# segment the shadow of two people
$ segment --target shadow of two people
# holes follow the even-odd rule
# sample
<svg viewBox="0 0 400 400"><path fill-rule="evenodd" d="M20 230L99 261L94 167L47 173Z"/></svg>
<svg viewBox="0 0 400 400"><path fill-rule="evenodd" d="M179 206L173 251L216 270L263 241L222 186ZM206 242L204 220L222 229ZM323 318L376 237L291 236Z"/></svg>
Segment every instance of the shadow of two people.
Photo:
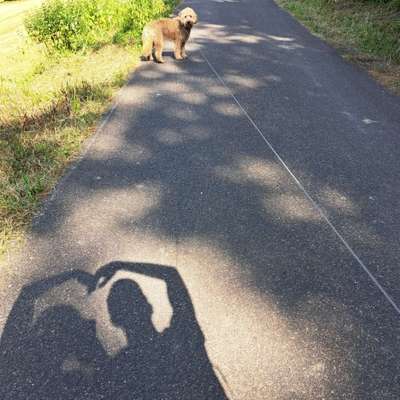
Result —
<svg viewBox="0 0 400 400"><path fill-rule="evenodd" d="M196 318L190 296L176 268L151 264L120 262L113 262L102 267L93 275L75 270L35 282L23 288L10 313L0 341L0 393L2 399L41 399L141 399L145 400L200 399L227 399L225 392L214 371L204 345L204 337ZM87 287L89 292L105 285L120 270L129 271L164 280L173 312L170 327L160 333L155 329L151 319L152 307L138 284L131 279L122 279L113 283L107 299L107 303L112 323L124 330L128 344L115 356L109 357L96 337L96 321L84 319L74 307L67 305L51 306L35 319L34 314L35 302L47 291L71 279L75 279Z"/></svg>

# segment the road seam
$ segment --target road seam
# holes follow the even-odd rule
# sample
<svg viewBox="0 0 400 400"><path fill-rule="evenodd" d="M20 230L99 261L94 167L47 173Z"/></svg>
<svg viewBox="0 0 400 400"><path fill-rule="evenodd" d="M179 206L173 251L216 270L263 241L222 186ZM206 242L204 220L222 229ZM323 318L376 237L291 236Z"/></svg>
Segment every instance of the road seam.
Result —
<svg viewBox="0 0 400 400"><path fill-rule="evenodd" d="M312 205L318 212L334 233L367 275L400 316L400 308L379 282L377 279L360 258L342 235L330 220L323 210L308 192L300 181L291 170L273 146L268 140L262 131L248 113L228 86L209 60L201 50L199 50L202 57L218 80L225 88L243 114L253 127L258 133L290 176Z"/></svg>

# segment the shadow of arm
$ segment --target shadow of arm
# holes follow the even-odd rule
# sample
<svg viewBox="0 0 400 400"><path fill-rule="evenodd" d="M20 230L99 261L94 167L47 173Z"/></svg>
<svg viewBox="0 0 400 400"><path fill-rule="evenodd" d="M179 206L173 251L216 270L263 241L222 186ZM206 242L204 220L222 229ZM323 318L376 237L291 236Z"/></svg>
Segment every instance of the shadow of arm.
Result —
<svg viewBox="0 0 400 400"><path fill-rule="evenodd" d="M73 270L48 278L37 281L23 287L8 317L0 342L0 350L4 352L7 349L12 348L16 341L22 340L29 334L33 321L35 304L36 300L41 297L44 293L53 288L62 284L71 279L77 279L78 281L87 285L86 279L88 274L77 270Z"/></svg>
<svg viewBox="0 0 400 400"><path fill-rule="evenodd" d="M106 265L99 270L96 274L99 279L104 279L99 286L104 286L118 270L123 270L132 272L163 280L167 286L167 293L173 309L173 316L171 326L185 324L186 328L199 329L195 314L195 311L189 293L179 273L174 267L147 263L133 263L117 261Z"/></svg>

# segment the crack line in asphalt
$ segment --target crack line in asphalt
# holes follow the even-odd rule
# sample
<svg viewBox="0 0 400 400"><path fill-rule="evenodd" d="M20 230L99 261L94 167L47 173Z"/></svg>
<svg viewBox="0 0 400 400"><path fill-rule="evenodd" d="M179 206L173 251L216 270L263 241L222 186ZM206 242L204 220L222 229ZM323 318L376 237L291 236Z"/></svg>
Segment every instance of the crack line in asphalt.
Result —
<svg viewBox="0 0 400 400"><path fill-rule="evenodd" d="M199 51L202 57L221 84L223 85L242 112L267 145L284 168L292 178L303 193L313 206L318 212L346 248L383 295L393 307L400 316L400 308L379 282L341 234L336 228L322 209L318 204L311 196L300 181L291 170L263 133L255 122L241 104L232 91L228 86L202 51L200 49Z"/></svg>

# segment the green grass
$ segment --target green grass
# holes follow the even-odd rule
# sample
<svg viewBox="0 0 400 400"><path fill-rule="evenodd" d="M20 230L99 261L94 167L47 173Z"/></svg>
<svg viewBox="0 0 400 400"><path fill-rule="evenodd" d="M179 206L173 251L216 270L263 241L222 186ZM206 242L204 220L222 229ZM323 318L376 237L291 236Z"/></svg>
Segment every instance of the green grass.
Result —
<svg viewBox="0 0 400 400"><path fill-rule="evenodd" d="M0 86L1 113L3 120L0 124L0 253L4 253L12 241L20 238L26 229L43 196L52 188L67 165L79 151L82 141L92 133L94 125L109 103L115 90L120 87L128 73L135 65L138 59L137 52L116 46L110 45L96 52L56 59L38 59L27 52L16 65L26 72L25 78L13 79L13 89L8 81L8 87ZM31 72L26 66L32 58L38 62L33 63Z"/></svg>
<svg viewBox="0 0 400 400"><path fill-rule="evenodd" d="M40 0L0 2L0 257L23 238L35 212L40 204L42 198L51 190L67 166L80 151L81 143L92 133L99 118L109 105L114 93L125 81L129 72L137 66L139 52L137 46L108 43L99 48L78 52L57 52L29 39L24 28L24 20L29 12L40 4Z"/></svg>
<svg viewBox="0 0 400 400"><path fill-rule="evenodd" d="M341 51L345 57L362 65L366 68L379 80L385 85L396 92L400 92L400 3L396 0L384 2L347 0L277 0L277 2L289 11L314 33L327 40Z"/></svg>

